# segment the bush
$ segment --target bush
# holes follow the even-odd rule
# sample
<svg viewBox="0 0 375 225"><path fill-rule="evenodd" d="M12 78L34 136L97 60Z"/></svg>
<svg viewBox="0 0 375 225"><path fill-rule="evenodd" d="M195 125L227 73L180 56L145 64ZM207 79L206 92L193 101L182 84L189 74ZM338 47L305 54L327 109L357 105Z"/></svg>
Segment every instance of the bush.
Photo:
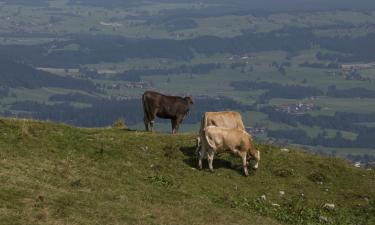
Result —
<svg viewBox="0 0 375 225"><path fill-rule="evenodd" d="M118 129L126 129L127 127L124 119L122 118L120 118L113 122L112 127Z"/></svg>

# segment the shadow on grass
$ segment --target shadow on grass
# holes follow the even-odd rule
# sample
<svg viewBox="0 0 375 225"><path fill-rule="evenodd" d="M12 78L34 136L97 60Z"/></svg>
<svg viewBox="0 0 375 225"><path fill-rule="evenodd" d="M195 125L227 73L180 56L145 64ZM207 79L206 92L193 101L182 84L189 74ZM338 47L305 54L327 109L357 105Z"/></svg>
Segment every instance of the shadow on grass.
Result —
<svg viewBox="0 0 375 225"><path fill-rule="evenodd" d="M214 158L213 164L214 170L215 172L215 169L224 168L230 169L235 171L242 175L243 175L243 172L242 165L236 165L229 161L225 159L220 158L220 154L216 154ZM179 149L187 158L183 160L185 164L193 168L198 168L198 159L196 153L196 147L180 147ZM203 161L203 170L208 169L208 163L206 157ZM255 171L249 168L249 175L251 176L255 174Z"/></svg>

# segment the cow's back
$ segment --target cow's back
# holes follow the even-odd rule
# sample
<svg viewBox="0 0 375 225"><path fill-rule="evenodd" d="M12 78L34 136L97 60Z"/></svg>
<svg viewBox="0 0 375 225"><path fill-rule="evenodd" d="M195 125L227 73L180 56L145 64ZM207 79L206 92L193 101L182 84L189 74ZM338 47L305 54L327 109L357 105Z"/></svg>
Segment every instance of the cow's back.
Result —
<svg viewBox="0 0 375 225"><path fill-rule="evenodd" d="M145 91L142 97L143 102L148 104L149 105L155 105L159 104L159 103L163 97L163 95L159 93L152 91Z"/></svg>
<svg viewBox="0 0 375 225"><path fill-rule="evenodd" d="M241 130L245 130L245 128L243 123L241 114L237 112L233 111L223 111L219 112L206 112L203 117L201 123L201 130L209 126L223 127L228 128L236 128Z"/></svg>

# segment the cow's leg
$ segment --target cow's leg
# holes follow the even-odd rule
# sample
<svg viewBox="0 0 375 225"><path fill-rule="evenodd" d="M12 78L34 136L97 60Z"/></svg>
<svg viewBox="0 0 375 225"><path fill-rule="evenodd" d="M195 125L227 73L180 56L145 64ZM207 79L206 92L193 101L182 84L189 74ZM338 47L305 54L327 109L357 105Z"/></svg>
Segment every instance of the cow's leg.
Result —
<svg viewBox="0 0 375 225"><path fill-rule="evenodd" d="M176 134L178 132L181 122L182 124L183 118L182 116L178 116L176 119L175 130Z"/></svg>
<svg viewBox="0 0 375 225"><path fill-rule="evenodd" d="M178 129L177 124L177 118L172 118L171 121L172 130L172 134L175 134L177 131L177 127Z"/></svg>
<svg viewBox="0 0 375 225"><path fill-rule="evenodd" d="M256 161L256 164L254 165L254 169L257 169L259 165L260 157L260 153L257 149L255 156L254 157Z"/></svg>
<svg viewBox="0 0 375 225"><path fill-rule="evenodd" d="M144 122L146 131L149 131L149 122L146 115L144 117Z"/></svg>
<svg viewBox="0 0 375 225"><path fill-rule="evenodd" d="M195 155L198 155L200 153L201 143L200 137L199 135L196 139L196 146Z"/></svg>
<svg viewBox="0 0 375 225"><path fill-rule="evenodd" d="M246 152L243 152L239 153L239 154L242 159L242 163L243 169L245 176L248 176L249 175L247 167L247 158L246 160L247 156L247 153Z"/></svg>
<svg viewBox="0 0 375 225"><path fill-rule="evenodd" d="M152 132L156 131L154 129L154 120L153 120L151 121L150 122L150 131Z"/></svg>
<svg viewBox="0 0 375 225"><path fill-rule="evenodd" d="M152 132L156 131L154 129L154 121L156 117L156 111L153 113L152 113L149 119L150 128L151 132Z"/></svg>
<svg viewBox="0 0 375 225"><path fill-rule="evenodd" d="M201 146L198 152L198 167L201 171L203 167L202 164L202 160L203 160L206 153L206 149L202 146Z"/></svg>
<svg viewBox="0 0 375 225"><path fill-rule="evenodd" d="M214 153L215 155L214 151L210 150L212 151L208 151L207 153L207 157L210 171L213 172L213 165Z"/></svg>

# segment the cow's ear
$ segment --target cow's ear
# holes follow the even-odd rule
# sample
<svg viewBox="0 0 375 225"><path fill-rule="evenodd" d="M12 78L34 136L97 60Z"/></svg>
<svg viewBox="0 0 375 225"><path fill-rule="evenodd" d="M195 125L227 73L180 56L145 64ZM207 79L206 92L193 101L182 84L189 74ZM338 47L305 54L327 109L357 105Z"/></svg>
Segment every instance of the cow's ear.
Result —
<svg viewBox="0 0 375 225"><path fill-rule="evenodd" d="M190 103L193 104L194 104L193 98L190 96L189 97Z"/></svg>
<svg viewBox="0 0 375 225"><path fill-rule="evenodd" d="M185 100L190 104L194 104L193 99L191 96L187 96L189 97L185 97Z"/></svg>

